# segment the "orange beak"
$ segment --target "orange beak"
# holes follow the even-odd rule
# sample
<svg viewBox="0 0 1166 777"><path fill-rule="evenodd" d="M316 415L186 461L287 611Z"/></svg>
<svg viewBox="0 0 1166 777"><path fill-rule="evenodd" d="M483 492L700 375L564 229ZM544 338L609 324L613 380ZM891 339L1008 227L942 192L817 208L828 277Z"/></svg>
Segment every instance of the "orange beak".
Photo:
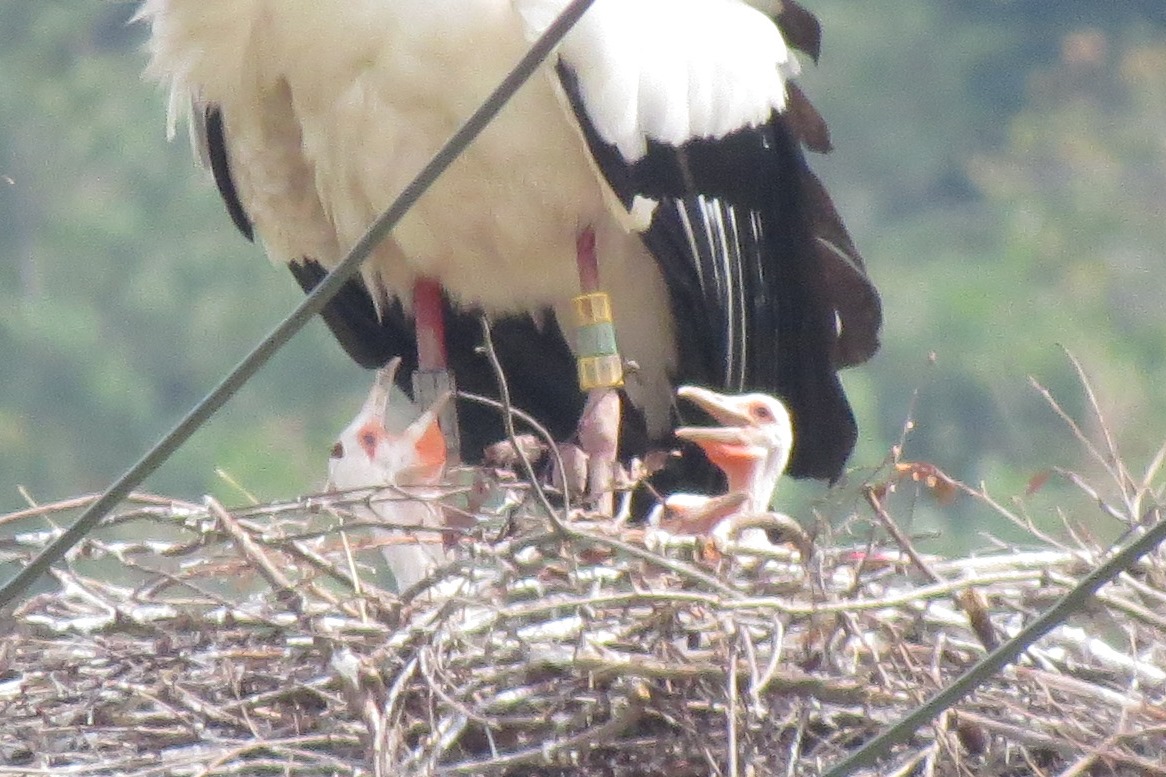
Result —
<svg viewBox="0 0 1166 777"><path fill-rule="evenodd" d="M451 398L450 392L445 392L436 399L432 405L407 427L403 434L403 438L411 442L416 452L417 464L411 467L408 476L418 479L422 482L431 482L439 478L446 463L446 445L439 421L440 414Z"/></svg>

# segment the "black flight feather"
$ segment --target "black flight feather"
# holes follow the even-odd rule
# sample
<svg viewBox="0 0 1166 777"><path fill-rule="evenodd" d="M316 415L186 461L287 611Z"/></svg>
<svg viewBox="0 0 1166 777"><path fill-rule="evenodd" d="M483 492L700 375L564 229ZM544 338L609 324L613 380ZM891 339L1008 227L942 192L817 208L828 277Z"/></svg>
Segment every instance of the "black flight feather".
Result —
<svg viewBox="0 0 1166 777"><path fill-rule="evenodd" d="M253 226L239 198L231 173L231 166L226 143L225 130L221 110L213 104L207 104L204 109L204 119L206 151L216 185L232 221L242 234L250 241L254 240Z"/></svg>
<svg viewBox="0 0 1166 777"><path fill-rule="evenodd" d="M637 196L657 201L652 219L642 237L668 283L676 322L681 362L675 382L703 384L734 392L756 390L777 394L790 409L795 435L789 471L793 475L836 480L856 440L856 424L836 372L841 365L863 360L877 345L879 302L858 255L832 205L806 165L800 142L821 146L825 128L796 131L775 111L764 125L743 127L720 138L692 138L678 146L648 139L646 155L634 161L625 160L615 146L604 141L590 118L573 69L561 59L556 70L595 162L624 206L630 209Z"/></svg>

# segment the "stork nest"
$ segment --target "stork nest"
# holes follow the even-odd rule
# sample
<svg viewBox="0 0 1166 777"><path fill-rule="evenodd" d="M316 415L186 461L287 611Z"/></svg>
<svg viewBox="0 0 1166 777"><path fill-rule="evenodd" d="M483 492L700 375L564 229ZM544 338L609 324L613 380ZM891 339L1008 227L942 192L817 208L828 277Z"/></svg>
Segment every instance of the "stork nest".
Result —
<svg viewBox="0 0 1166 777"><path fill-rule="evenodd" d="M884 485L866 490L874 532L843 531L745 547L693 537L671 537L578 512L559 530L517 479L501 483L512 497L459 540L455 561L399 598L377 583L377 555L363 515L369 499L404 499L402 493L328 495L242 509L137 496L55 570L57 589L28 599L6 625L0 655L0 774L98 775L816 775L924 701L1059 597L1103 558L1107 549L1088 543L999 548L977 557L946 559L921 555L885 524ZM1106 588L1094 604L895 751L878 774L1166 774L1166 561L1159 552ZM27 560L55 531L13 533L0 546L0 560ZM1 518L0 526L83 506L84 499ZM443 500L464 505L464 489L450 488ZM898 539L865 542L882 531Z"/></svg>

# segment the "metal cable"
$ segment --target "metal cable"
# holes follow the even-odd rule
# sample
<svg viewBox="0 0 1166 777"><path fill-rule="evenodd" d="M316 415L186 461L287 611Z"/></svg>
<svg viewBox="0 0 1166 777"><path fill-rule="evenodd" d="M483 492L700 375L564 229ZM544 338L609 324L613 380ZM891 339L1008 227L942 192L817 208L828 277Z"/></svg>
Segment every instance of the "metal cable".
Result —
<svg viewBox="0 0 1166 777"><path fill-rule="evenodd" d="M261 368L331 300L342 286L353 277L363 262L396 225L409 209L491 121L520 87L524 84L595 0L572 0L495 89L404 189L386 211L377 218L340 264L327 275L284 320L271 331L235 368L168 433L99 497L66 531L0 588L0 612L4 612L32 583L74 546L125 497L175 452Z"/></svg>

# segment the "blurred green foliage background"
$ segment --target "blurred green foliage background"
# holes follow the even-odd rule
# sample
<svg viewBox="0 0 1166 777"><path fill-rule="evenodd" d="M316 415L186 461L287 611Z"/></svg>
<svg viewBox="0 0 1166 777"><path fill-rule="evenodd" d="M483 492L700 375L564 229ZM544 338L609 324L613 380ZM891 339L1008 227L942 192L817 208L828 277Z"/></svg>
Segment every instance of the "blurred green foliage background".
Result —
<svg viewBox="0 0 1166 777"><path fill-rule="evenodd" d="M1079 446L1027 381L1033 374L1075 414L1085 419L1082 391L1059 344L1083 360L1131 465L1149 460L1166 431L1166 271L1166 7L1157 0L978 0L805 0L824 22L822 65L806 65L805 89L831 125L836 152L811 162L828 183L885 298L884 348L872 363L846 375L863 434L852 464L874 467L898 437L912 405L916 422L904 455L934 463L964 481L989 480L1001 493L1021 493L1032 474L1053 465L1090 468ZM187 143L164 138L165 94L142 78L144 28L126 25L137 4L94 0L15 0L0 5L0 513L26 504L18 486L40 502L103 488L190 408L301 296L291 277L233 231L208 176L195 167ZM330 440L357 410L370 382L317 323L301 336L146 485L150 490L190 498L209 491L236 503L242 496L215 473L220 467L260 498L292 497L322 484ZM936 509L931 519L964 532L959 505Z"/></svg>

